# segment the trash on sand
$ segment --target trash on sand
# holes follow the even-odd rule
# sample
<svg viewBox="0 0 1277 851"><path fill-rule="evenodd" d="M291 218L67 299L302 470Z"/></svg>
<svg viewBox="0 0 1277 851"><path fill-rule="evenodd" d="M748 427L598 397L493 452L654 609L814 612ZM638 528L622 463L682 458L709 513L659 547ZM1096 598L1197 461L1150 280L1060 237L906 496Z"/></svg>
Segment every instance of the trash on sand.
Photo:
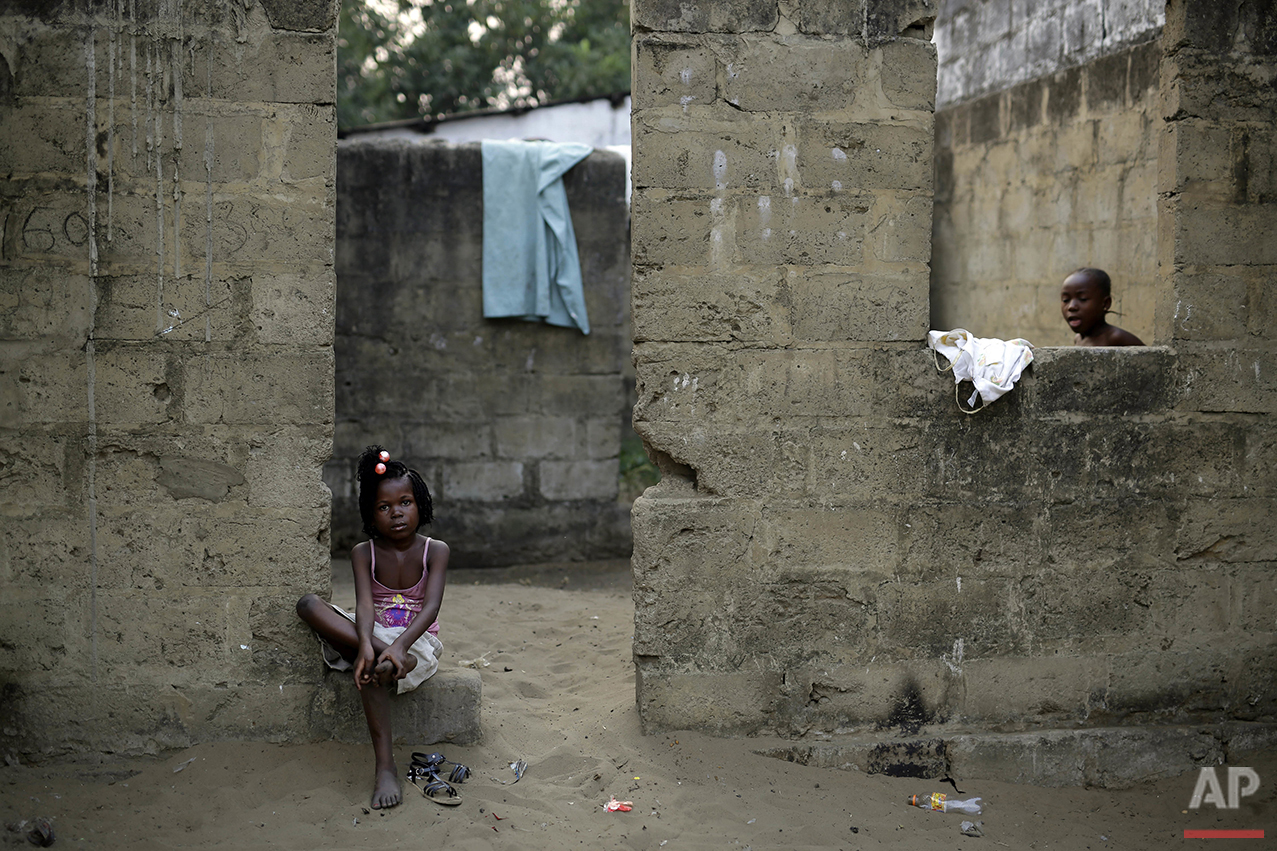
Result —
<svg viewBox="0 0 1277 851"><path fill-rule="evenodd" d="M970 822L972 821L963 821L960 826L960 830L963 835L975 837L983 836L982 821Z"/></svg>
<svg viewBox="0 0 1277 851"><path fill-rule="evenodd" d="M934 811L949 812L960 812L972 815L978 815L982 813L981 798L978 797L963 801L947 800L945 793L933 793L929 795L911 795L907 800L910 805L917 807Z"/></svg>
<svg viewBox="0 0 1277 851"><path fill-rule="evenodd" d="M632 801L619 801L613 796L603 806L606 812L628 812L632 810Z"/></svg>
<svg viewBox="0 0 1277 851"><path fill-rule="evenodd" d="M23 820L4 824L8 831L15 833L25 832L26 837L29 842L40 847L46 847L52 845L55 838L53 828L49 818L37 818L31 821Z"/></svg>
<svg viewBox="0 0 1277 851"><path fill-rule="evenodd" d="M491 664L486 658L487 654L493 651L489 651L474 659L458 661L458 664L463 667L470 667L474 668L487 667Z"/></svg>
<svg viewBox="0 0 1277 851"><path fill-rule="evenodd" d="M515 777L513 781L509 781L509 783L516 783L522 778L528 767L527 761L519 759L509 764L509 768L515 773ZM506 780L501 782L505 784Z"/></svg>
<svg viewBox="0 0 1277 851"><path fill-rule="evenodd" d="M196 757L192 757L176 766L173 770L173 773L177 773L183 770L197 759Z"/></svg>
<svg viewBox="0 0 1277 851"><path fill-rule="evenodd" d="M42 847L46 847L50 846L54 843L55 837L51 824L46 819L37 819L36 826L28 835L28 840L35 845Z"/></svg>

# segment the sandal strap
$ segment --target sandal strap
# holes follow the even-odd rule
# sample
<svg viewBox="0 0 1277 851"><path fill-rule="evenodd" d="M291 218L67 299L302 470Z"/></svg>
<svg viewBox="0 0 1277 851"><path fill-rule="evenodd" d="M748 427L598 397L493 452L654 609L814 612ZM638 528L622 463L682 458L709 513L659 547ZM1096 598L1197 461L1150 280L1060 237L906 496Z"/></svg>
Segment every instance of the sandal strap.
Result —
<svg viewBox="0 0 1277 851"><path fill-rule="evenodd" d="M441 779L436 777L433 781L425 785L424 792L428 796L433 797L440 792L446 793L449 797L455 797L459 794L456 789Z"/></svg>
<svg viewBox="0 0 1277 851"><path fill-rule="evenodd" d="M439 766L448 760L441 754L437 752L426 754L419 752L413 752L411 756L412 762L424 766Z"/></svg>
<svg viewBox="0 0 1277 851"><path fill-rule="evenodd" d="M438 752L427 754L419 752L413 752L411 758L411 765L410 772L415 771L422 777L440 772L445 764L453 766L448 776L449 781L456 783L464 782L472 773L468 766L448 760L442 753Z"/></svg>
<svg viewBox="0 0 1277 851"><path fill-rule="evenodd" d="M409 776L414 775L420 777L427 777L438 773L440 768L438 765L426 764L415 761L413 761L408 770Z"/></svg>

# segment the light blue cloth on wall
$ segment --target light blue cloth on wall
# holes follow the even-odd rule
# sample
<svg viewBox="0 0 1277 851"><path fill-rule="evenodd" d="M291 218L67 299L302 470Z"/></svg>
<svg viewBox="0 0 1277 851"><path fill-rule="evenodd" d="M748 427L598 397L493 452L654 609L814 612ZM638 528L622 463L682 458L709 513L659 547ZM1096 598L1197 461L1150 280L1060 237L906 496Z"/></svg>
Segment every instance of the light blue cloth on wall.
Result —
<svg viewBox="0 0 1277 851"><path fill-rule="evenodd" d="M578 253L562 175L594 150L587 144L486 140L482 142L484 219L483 258L483 301L485 318L515 317L589 331Z"/></svg>

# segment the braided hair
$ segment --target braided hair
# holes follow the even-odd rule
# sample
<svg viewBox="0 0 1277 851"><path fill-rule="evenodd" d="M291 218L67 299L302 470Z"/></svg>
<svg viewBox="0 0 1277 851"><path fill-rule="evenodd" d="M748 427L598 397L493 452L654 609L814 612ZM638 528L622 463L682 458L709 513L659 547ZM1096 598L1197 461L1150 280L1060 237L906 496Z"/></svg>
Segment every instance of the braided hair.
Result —
<svg viewBox="0 0 1277 851"><path fill-rule="evenodd" d="M377 473L376 466L381 463L379 455L384 449L379 445L370 445L359 456L357 467L357 476L359 496L359 506L364 532L371 538L377 536L374 522L377 491L381 480L407 478L411 485L419 516L418 530L422 524L431 523L433 519L432 502L429 491L420 474L400 461L392 460L384 462L385 473Z"/></svg>

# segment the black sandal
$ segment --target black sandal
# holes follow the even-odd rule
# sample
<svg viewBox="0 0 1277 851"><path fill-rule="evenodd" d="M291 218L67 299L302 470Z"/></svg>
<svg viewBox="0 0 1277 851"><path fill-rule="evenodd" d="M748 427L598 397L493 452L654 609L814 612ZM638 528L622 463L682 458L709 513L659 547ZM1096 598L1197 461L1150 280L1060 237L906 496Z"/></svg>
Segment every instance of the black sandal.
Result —
<svg viewBox="0 0 1277 851"><path fill-rule="evenodd" d="M409 781L422 791L423 795L441 805L448 806L458 806L463 802L455 788L432 773L424 777L427 781L424 787L414 780Z"/></svg>
<svg viewBox="0 0 1277 851"><path fill-rule="evenodd" d="M407 778L410 783L422 791L422 795L441 805L448 806L456 806L462 803L460 796L456 789L438 776L438 763L431 763L419 758L421 754L413 754L412 762L407 773ZM419 781L424 781L424 785Z"/></svg>
<svg viewBox="0 0 1277 851"><path fill-rule="evenodd" d="M419 771L436 774L441 771L444 764L449 764L453 766L448 776L448 781L455 783L463 783L471 774L471 770L463 764L452 762L438 752L426 754L415 751L412 755L412 765Z"/></svg>

